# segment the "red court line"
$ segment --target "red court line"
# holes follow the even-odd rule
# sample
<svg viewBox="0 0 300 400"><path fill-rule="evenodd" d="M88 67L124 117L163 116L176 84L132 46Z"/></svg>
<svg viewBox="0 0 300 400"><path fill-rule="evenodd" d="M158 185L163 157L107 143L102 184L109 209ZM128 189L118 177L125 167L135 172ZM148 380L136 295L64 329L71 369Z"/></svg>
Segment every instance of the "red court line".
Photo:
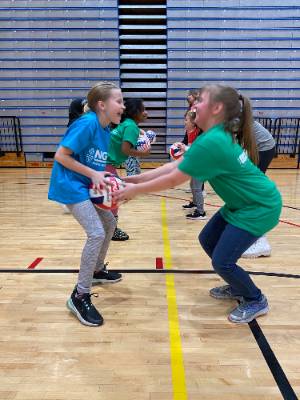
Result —
<svg viewBox="0 0 300 400"><path fill-rule="evenodd" d="M155 194L151 194L149 195L155 196L172 199L175 200L189 201L188 199L184 198L182 198L170 196ZM300 228L300 224L297 224L292 222L279 219L279 222L293 226L298 227ZM204 202L204 204L212 207L221 208L221 207L222 206Z"/></svg>
<svg viewBox="0 0 300 400"><path fill-rule="evenodd" d="M288 224L296 227L300 227L300 225L298 224L283 220L280 219L279 221L282 223Z"/></svg>
<svg viewBox="0 0 300 400"><path fill-rule="evenodd" d="M163 268L163 258L161 257L157 257L156 260L156 270L162 270Z"/></svg>
<svg viewBox="0 0 300 400"><path fill-rule="evenodd" d="M26 268L29 269L35 269L35 267L44 259L42 258L37 258Z"/></svg>

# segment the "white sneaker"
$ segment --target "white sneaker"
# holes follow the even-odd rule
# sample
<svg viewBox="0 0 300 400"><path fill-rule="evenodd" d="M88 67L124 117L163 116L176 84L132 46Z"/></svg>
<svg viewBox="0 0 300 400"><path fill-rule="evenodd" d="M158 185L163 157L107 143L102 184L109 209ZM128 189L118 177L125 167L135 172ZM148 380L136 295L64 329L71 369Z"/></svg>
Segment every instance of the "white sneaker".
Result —
<svg viewBox="0 0 300 400"><path fill-rule="evenodd" d="M249 248L243 253L241 257L244 258L250 258L267 257L271 256L271 247L266 237L262 236Z"/></svg>
<svg viewBox="0 0 300 400"><path fill-rule="evenodd" d="M60 204L63 210L63 214L70 214L71 213L67 206L64 204Z"/></svg>

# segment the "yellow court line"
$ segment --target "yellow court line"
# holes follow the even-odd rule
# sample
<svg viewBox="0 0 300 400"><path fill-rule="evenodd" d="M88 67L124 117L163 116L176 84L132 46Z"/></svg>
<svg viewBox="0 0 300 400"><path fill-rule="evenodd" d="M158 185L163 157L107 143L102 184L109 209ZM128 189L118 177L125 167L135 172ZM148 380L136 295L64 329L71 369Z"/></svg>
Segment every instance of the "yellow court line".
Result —
<svg viewBox="0 0 300 400"><path fill-rule="evenodd" d="M168 309L170 345L172 377L173 389L173 400L188 400L186 388L184 364L181 344L181 340L179 322L176 298L176 291L175 287L174 274L166 274L166 286ZM164 268L168 269L172 269L172 261L169 237L167 219L166 202L163 198L161 201L162 230L164 253Z"/></svg>

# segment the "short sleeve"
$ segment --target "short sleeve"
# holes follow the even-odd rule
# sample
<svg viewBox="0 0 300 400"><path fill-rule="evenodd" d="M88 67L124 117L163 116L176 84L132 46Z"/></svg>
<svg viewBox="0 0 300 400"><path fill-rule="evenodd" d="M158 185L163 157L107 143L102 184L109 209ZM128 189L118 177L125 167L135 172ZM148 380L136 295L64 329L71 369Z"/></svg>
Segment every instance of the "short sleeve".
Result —
<svg viewBox="0 0 300 400"><path fill-rule="evenodd" d="M124 128L123 137L123 141L125 141L129 142L134 146L136 145L139 135L140 130L136 124L130 124Z"/></svg>
<svg viewBox="0 0 300 400"><path fill-rule="evenodd" d="M63 139L59 145L65 147L73 151L74 154L78 154L82 152L88 145L92 140L93 133L95 129L95 121L85 118L83 118L76 121L69 127Z"/></svg>
<svg viewBox="0 0 300 400"><path fill-rule="evenodd" d="M218 162L217 151L216 152L211 149L207 146L201 144L196 141L192 145L185 155L183 160L178 167L182 172L203 182L212 179L218 175L222 172L219 166L220 163Z"/></svg>

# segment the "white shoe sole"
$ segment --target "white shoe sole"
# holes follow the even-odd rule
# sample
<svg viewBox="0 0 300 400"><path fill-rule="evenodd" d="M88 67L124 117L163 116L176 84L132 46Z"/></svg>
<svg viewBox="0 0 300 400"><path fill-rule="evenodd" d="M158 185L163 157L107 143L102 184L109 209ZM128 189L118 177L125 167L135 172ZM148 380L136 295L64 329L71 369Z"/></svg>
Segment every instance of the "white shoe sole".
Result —
<svg viewBox="0 0 300 400"><path fill-rule="evenodd" d="M82 318L80 314L77 310L73 303L71 298L69 298L66 303L67 307L78 319L83 325L95 327L102 326L98 324L94 324L87 321Z"/></svg>
<svg viewBox="0 0 300 400"><path fill-rule="evenodd" d="M122 279L123 278L118 278L120 279L112 280L98 279L94 279L92 280L92 284L113 284L121 281Z"/></svg>
<svg viewBox="0 0 300 400"><path fill-rule="evenodd" d="M187 217L186 215L186 219L191 220L207 220L207 217L197 217L195 218L191 217Z"/></svg>
<svg viewBox="0 0 300 400"><path fill-rule="evenodd" d="M242 254L241 258L245 258L252 259L262 257L270 257L271 255L271 251L269 252L260 252L253 254Z"/></svg>
<svg viewBox="0 0 300 400"><path fill-rule="evenodd" d="M268 306L263 309L259 311L254 315L253 316L248 318L248 319L242 321L236 320L230 318L230 313L228 316L228 320L233 323L238 324L243 324L248 323L252 321L258 317L263 315L267 314L269 310L269 306Z"/></svg>

